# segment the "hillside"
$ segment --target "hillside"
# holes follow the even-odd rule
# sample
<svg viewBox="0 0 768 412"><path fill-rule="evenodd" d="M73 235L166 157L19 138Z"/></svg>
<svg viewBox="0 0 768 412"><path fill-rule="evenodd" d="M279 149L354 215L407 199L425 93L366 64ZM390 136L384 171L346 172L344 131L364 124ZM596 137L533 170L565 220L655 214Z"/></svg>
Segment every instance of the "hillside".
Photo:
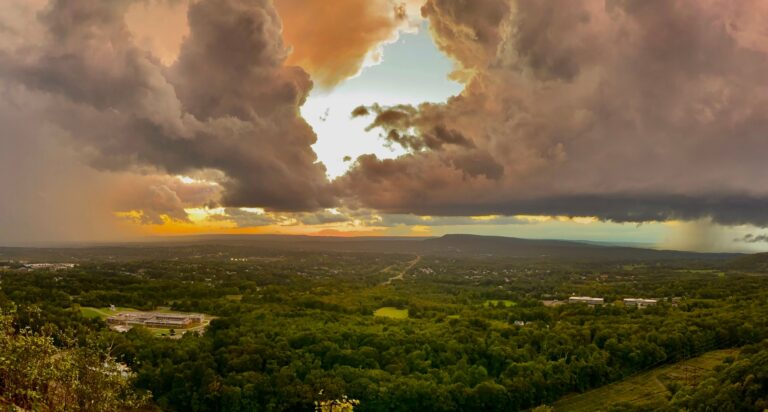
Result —
<svg viewBox="0 0 768 412"><path fill-rule="evenodd" d="M612 410L620 405L634 407L643 410L652 410L665 406L672 395L670 388L694 387L710 375L716 366L721 364L726 358L736 356L738 351L734 349L725 349L708 352L697 357L669 365L665 365L611 384L580 394L568 396L560 400L553 405L555 411L603 411Z"/></svg>
<svg viewBox="0 0 768 412"><path fill-rule="evenodd" d="M712 254L613 246L591 244L573 241L524 239L507 237L493 236L459 235L446 235L439 238L427 239L423 241L425 253L439 254L446 253L454 253L466 255L487 255L511 257L532 258L544 257L550 258L589 259L645 260L662 259L690 259L711 258L715 259L734 257L730 254Z"/></svg>
<svg viewBox="0 0 768 412"><path fill-rule="evenodd" d="M739 257L733 260L729 265L734 269L749 271L764 271L768 270L768 253L758 253L756 254L748 255Z"/></svg>

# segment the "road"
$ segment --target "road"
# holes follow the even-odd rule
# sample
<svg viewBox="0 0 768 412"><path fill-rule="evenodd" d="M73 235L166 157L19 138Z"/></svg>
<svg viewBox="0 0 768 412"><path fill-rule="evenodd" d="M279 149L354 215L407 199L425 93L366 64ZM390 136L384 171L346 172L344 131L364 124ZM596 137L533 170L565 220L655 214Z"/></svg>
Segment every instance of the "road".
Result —
<svg viewBox="0 0 768 412"><path fill-rule="evenodd" d="M404 269L400 271L397 275L390 278L385 282L384 281L383 285L388 285L392 283L392 281L397 280L404 280L404 275L417 264L421 260L421 256L416 256L416 258L410 262L409 263ZM389 269L389 267L386 269L385 270Z"/></svg>

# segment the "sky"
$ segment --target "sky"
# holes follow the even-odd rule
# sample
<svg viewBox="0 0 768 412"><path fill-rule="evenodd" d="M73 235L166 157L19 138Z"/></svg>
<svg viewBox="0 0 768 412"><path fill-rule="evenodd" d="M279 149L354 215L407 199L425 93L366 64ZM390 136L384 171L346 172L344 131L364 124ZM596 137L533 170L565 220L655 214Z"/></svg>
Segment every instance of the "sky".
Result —
<svg viewBox="0 0 768 412"><path fill-rule="evenodd" d="M598 241L700 251L768 251L768 135L768 4L755 0L575 0L566 8L556 1L494 0L148 0L8 0L0 8L0 245L136 240L156 236L214 233L267 233L349 236L432 236L459 233Z"/></svg>

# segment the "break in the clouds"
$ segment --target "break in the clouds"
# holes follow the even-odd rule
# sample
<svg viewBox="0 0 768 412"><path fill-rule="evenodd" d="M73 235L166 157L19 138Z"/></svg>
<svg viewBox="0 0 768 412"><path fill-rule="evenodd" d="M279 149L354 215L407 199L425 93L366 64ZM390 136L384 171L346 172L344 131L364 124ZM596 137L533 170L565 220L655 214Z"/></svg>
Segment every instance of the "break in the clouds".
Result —
<svg viewBox="0 0 768 412"><path fill-rule="evenodd" d="M0 4L0 133L3 191L18 194L0 199L4 239L33 228L41 234L58 222L85 222L98 214L93 233L100 233L110 209L140 223L189 222L188 208L226 209L225 219L246 226L298 223L318 226L344 220L384 226L477 223L475 216L591 216L618 222L710 219L718 224L768 226L768 173L763 159L768 150L768 34L768 5L754 0L585 0L569 2L513 0L375 0L313 1L273 0L12 0ZM437 46L456 63L451 78L461 82L465 90L443 103L360 106L350 114L380 133L382 143L408 152L390 160L369 153L354 159L348 172L331 182L312 148L318 137L299 112L313 87L334 87L380 57L380 46L396 38L400 30L415 30L424 18ZM151 18L154 6L170 17L166 28ZM333 136L343 149L347 135ZM34 200L54 198L43 203L28 207ZM261 215L241 208L262 208ZM100 214L86 212L97 205Z"/></svg>
<svg viewBox="0 0 768 412"><path fill-rule="evenodd" d="M577 1L564 8L560 2L489 0L472 1L428 0L422 9L439 47L460 64L453 76L465 82L465 91L444 104L358 108L354 115L369 115L371 128L378 128L386 141L408 148L412 153L394 160L362 156L352 170L335 183L360 205L394 213L412 212L433 215L526 214L593 216L615 221L688 220L710 217L719 223L768 225L768 170L764 166L764 154L768 152L768 83L768 40L764 30L768 17L765 3L754 1Z"/></svg>

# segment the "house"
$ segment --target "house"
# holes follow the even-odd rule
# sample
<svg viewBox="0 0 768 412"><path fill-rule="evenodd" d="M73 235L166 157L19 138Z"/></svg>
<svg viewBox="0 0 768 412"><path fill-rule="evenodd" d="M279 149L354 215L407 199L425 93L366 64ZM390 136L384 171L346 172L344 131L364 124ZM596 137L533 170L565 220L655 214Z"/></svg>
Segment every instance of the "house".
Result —
<svg viewBox="0 0 768 412"><path fill-rule="evenodd" d="M577 296L573 296L568 298L568 303L574 304L572 303L585 303L589 305L600 305L604 304L604 298L584 297Z"/></svg>

